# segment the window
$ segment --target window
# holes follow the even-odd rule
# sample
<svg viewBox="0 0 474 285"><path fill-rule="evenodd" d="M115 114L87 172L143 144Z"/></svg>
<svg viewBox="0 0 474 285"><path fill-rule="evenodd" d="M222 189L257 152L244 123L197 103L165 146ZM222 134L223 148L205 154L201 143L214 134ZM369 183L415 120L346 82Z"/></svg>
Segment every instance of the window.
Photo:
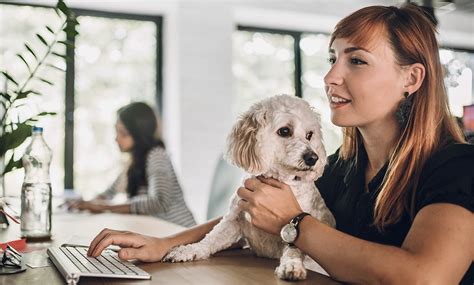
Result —
<svg viewBox="0 0 474 285"><path fill-rule="evenodd" d="M472 104L474 101L474 88L473 84L474 80L474 51L465 50L465 51L454 49L442 48L440 51L440 58L443 65L446 76L445 80L449 101L450 108L454 116L461 117L463 116L463 106Z"/></svg>
<svg viewBox="0 0 474 285"><path fill-rule="evenodd" d="M324 76L329 70L330 66L328 62L328 48L330 36L326 34L312 34L306 33L302 35L300 45L302 60L302 75L301 79L302 89L302 97L307 100L310 104L316 108L321 115L321 123L325 147L328 155L335 152L342 142L342 133L341 129L333 124L330 119L330 109L326 93L324 87Z"/></svg>
<svg viewBox="0 0 474 285"><path fill-rule="evenodd" d="M156 87L155 83L156 73L156 26L153 22L86 16L79 16L80 25L78 30L79 36L76 41L75 71L76 69L75 84L74 136L74 187L86 195L96 194L104 190L119 173L121 169L116 166L121 164L119 151L115 141L115 130L116 110L132 101L144 101L152 106L156 105Z"/></svg>
<svg viewBox="0 0 474 285"><path fill-rule="evenodd" d="M67 69L66 73L53 70L42 72L46 78L55 83L53 87L41 85L43 97L34 99L40 111L54 111L58 115L45 118L40 122L45 128L45 139L53 151L53 161L51 167L52 188L55 194L61 193L64 188L74 188L86 197L90 197L104 190L112 181L121 169L118 165L123 161L114 140L115 136L114 127L117 109L133 101L144 101L160 110L161 90L161 17L122 14L85 10L75 10L80 24L78 28L79 34L75 39L75 49L68 52L75 54L74 59L66 64L62 61L52 58L60 66ZM58 19L53 9L47 7L1 4L0 9L0 69L8 67L9 71L20 64L16 54L24 49L23 44L26 41L36 49L42 46L34 35L46 25L56 28ZM18 189L18 193L13 190L9 195L18 195L23 178L23 169L7 174L6 179L6 189ZM22 147L28 146L29 140Z"/></svg>
<svg viewBox="0 0 474 285"><path fill-rule="evenodd" d="M234 111L236 115L248 109L250 105L264 98L279 94L295 95L304 98L321 113L322 128L326 150L331 155L340 145L342 141L342 134L339 128L333 125L330 120L330 110L325 92L323 79L330 66L327 61L328 52L329 35L320 33L306 33L265 29L250 27L241 27L233 34L233 56L234 94Z"/></svg>
<svg viewBox="0 0 474 285"><path fill-rule="evenodd" d="M233 37L233 48L234 100L234 111L238 114L244 111L253 103L269 96L283 93L292 94L304 98L321 113L322 128L325 146L328 154L332 154L342 144L342 133L340 128L332 124L330 120L330 110L325 92L323 79L330 67L327 61L330 35L322 33L305 33L301 32L239 26ZM462 117L463 106L472 104L474 100L474 52L469 50L450 49L442 48L440 52L441 61L447 74L446 83L451 111L455 116Z"/></svg>
<svg viewBox="0 0 474 285"><path fill-rule="evenodd" d="M233 71L235 83L233 110L235 114L239 114L246 110L254 103L268 97L278 94L295 94L293 73L294 75L294 52L293 50L294 40L292 36L281 34L244 31L240 31L233 34Z"/></svg>

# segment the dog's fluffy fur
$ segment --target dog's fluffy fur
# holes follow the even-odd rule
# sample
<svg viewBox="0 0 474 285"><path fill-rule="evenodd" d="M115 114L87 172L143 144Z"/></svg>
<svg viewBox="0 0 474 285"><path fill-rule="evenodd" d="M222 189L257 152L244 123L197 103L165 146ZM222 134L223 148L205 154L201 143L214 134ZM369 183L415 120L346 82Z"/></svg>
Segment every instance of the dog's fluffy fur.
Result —
<svg viewBox="0 0 474 285"><path fill-rule="evenodd" d="M322 140L319 114L315 112L307 102L294 96L279 95L264 100L252 106L241 118L233 128L228 140L228 158L231 162L245 170L252 175L262 175L266 177L272 177L289 185L303 210L319 220L331 226L335 226L335 221L333 216L327 208L319 192L315 186L314 181L322 175L326 160L326 155ZM306 270L303 265L304 255L298 248L285 245L279 237L265 232L253 226L249 214L239 210L238 203L239 198L235 193L231 200L230 210L205 238L197 243L176 247L167 254L165 261L177 262L204 259L217 252L229 247L243 238L258 256L273 258L280 258L280 265L276 268L275 272L280 279L299 280L306 278ZM290 136L284 137L278 134L282 127L290 128ZM315 164L305 162L304 156L313 155L317 160ZM312 137L308 139L311 131Z"/></svg>

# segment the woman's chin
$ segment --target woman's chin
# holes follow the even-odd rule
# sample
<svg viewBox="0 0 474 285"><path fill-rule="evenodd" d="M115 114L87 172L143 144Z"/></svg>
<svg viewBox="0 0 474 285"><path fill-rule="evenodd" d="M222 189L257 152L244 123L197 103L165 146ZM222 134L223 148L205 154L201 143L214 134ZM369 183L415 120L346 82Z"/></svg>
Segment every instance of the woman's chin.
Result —
<svg viewBox="0 0 474 285"><path fill-rule="evenodd" d="M119 148L120 152L125 153L127 153L131 151L130 149L124 148L119 146Z"/></svg>
<svg viewBox="0 0 474 285"><path fill-rule="evenodd" d="M354 126L353 122L351 122L345 118L339 118L331 117L331 121L335 126L340 127L350 127Z"/></svg>

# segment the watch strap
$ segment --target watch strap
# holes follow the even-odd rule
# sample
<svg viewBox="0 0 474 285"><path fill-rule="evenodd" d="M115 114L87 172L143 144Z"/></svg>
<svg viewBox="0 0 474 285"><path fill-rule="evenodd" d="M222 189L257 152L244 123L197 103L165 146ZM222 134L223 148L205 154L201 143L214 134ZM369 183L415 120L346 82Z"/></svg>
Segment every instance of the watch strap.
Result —
<svg viewBox="0 0 474 285"><path fill-rule="evenodd" d="M290 223L292 223L295 227L296 228L299 230L299 224L304 217L311 214L304 212L303 212L291 219Z"/></svg>
<svg viewBox="0 0 474 285"><path fill-rule="evenodd" d="M303 218L311 214L304 212L302 212L290 220L290 223L295 227L297 234L294 241L299 237L299 225ZM294 242L287 244L291 247L295 247Z"/></svg>

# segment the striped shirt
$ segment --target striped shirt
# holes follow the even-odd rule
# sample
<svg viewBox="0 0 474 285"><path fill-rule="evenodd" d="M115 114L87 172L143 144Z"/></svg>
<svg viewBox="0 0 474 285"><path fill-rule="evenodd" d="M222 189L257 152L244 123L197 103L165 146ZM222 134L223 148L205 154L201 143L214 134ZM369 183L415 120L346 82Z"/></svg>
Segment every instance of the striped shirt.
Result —
<svg viewBox="0 0 474 285"><path fill-rule="evenodd" d="M146 174L148 187L140 187L137 196L131 197L130 202L131 212L135 214L147 215L151 215L182 226L189 227L196 224L192 214L186 204L183 195L182 190L176 176L170 160L164 148L160 147L155 147L148 152L146 163ZM126 192L127 182L127 176L125 170L101 196L108 198L112 197L119 192Z"/></svg>

